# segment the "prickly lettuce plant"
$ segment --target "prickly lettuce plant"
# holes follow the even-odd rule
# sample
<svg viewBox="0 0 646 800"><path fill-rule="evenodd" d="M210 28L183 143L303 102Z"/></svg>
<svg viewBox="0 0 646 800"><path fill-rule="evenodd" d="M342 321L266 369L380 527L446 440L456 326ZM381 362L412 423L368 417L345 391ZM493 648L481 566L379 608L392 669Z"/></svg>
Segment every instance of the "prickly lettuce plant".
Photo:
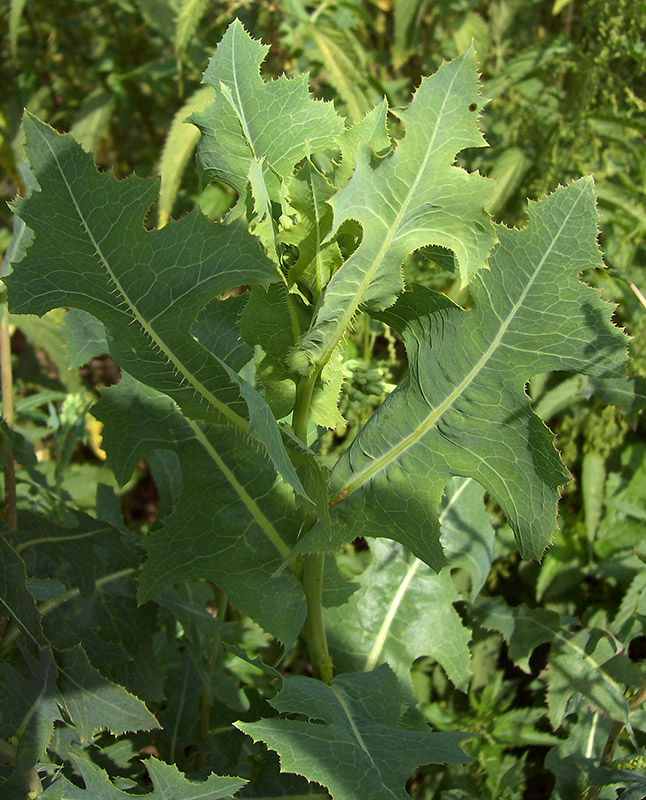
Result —
<svg viewBox="0 0 646 800"><path fill-rule="evenodd" d="M121 367L121 383L106 390L91 412L103 425L102 448L120 485L145 458L156 480L163 505L152 529L140 539L125 528L111 492L100 490L96 518L69 509L56 522L25 511L5 541L1 590L5 610L3 752L14 768L4 780L13 797L24 796L24 774L33 796L117 798L133 787L153 798L230 797L406 798L406 783L418 767L434 763L447 771L468 760L460 744L470 730L432 730L414 705L409 666L421 656L434 658L457 689L466 690L470 676L469 631L454 605L460 598L450 570L461 567L470 575L469 612L483 629L500 631L522 669L537 645L554 642L548 697L549 720L557 729L571 704L583 704L625 725L633 712L625 690L640 684L639 672L625 655L626 629L612 637L587 628L570 634L571 619L477 601L493 560L493 531L483 504L485 491L501 507L522 557L539 560L555 534L559 489L569 478L546 426L532 408L524 386L535 374L564 369L622 388L627 337L611 323L612 308L578 278L583 270L601 267L592 178L581 179L532 205L523 231L493 225L485 209L493 183L454 164L458 152L485 144L476 122L481 108L473 50L423 80L407 109L390 109L399 138L389 135L385 100L353 126L308 93L307 78L264 80L259 71L267 49L234 21L203 74L216 99L189 119L201 132L197 158L203 178L235 189L237 201L221 222L209 222L199 209L154 231L145 225L158 191L157 181L100 174L76 141L26 114L24 126L34 189L13 204L25 236L6 281L13 313L41 315L60 306L70 309L68 343L73 361L107 352ZM369 369L356 373L381 402L347 448L322 453L324 430L342 431L343 346L364 314L405 345L409 370L398 386L385 386ZM465 309L426 287L403 284L402 264L410 254L429 246L446 250L470 299ZM372 562L356 582L343 580L334 555L359 537L369 540ZM147 776L126 764L145 747ZM107 757L93 758L97 743Z"/></svg>

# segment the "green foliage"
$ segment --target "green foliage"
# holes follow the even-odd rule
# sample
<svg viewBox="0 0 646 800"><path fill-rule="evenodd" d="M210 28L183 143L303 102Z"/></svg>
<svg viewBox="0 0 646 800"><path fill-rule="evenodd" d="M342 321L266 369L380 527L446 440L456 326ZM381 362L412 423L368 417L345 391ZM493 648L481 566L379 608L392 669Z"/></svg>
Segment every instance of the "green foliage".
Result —
<svg viewBox="0 0 646 800"><path fill-rule="evenodd" d="M642 797L644 784L646 587L642 525L646 519L643 348L643 153L639 72L643 16L636 2L622 0L611 18L599 3L466 3L411 0L234 5L190 0L111 0L100 13L86 2L52 28L45 5L13 2L7 16L7 99L2 101L0 161L21 190L2 272L11 311L1 331L4 415L0 430L6 525L0 540L0 788L7 798L348 798L485 799ZM14 371L15 410L8 405L8 334L21 358ZM162 184L124 174L158 166ZM597 243L598 224L611 269L605 270ZM37 117L72 131L63 136ZM25 142L17 128L23 104Z"/></svg>

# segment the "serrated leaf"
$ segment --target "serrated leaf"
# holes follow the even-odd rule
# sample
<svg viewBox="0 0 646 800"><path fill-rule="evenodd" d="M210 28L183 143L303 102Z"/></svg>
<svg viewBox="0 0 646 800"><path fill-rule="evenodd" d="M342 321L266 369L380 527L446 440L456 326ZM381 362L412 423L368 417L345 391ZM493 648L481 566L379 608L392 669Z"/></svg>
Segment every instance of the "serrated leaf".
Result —
<svg viewBox="0 0 646 800"><path fill-rule="evenodd" d="M182 472L182 492L171 515L165 518L162 527L145 539L148 557L139 582L140 602L151 599L176 582L191 578L209 578L224 590L234 605L284 642L292 641L300 631L305 613L305 602L302 588L290 570L274 576L291 549L299 530L299 519L294 501L285 485L278 482L272 466L255 446L234 429L184 419L170 399L125 377L119 386L106 390L92 412L104 423L104 444L110 465L121 483L125 483L146 450L171 449L177 454Z"/></svg>
<svg viewBox="0 0 646 800"><path fill-rule="evenodd" d="M279 201L279 184L290 176L295 165L308 154L333 146L337 135L343 131L343 123L331 104L312 100L308 94L307 76L291 79L284 77L265 83L258 72L269 48L248 35L239 20L235 20L228 28L205 72L203 81L214 87L217 93L215 102L201 112L192 115L191 120L202 132L197 151L198 165L206 180L221 180L235 189L239 196L237 209L243 209L248 195L248 184L255 169L255 191L273 201Z"/></svg>
<svg viewBox="0 0 646 800"><path fill-rule="evenodd" d="M386 98L373 109L362 119L344 131L337 141L341 156L341 161L334 170L334 182L337 187L342 187L349 181L356 166L356 152L359 142L368 143L375 154L384 157L391 148L391 143L387 129L387 121L388 106Z"/></svg>
<svg viewBox="0 0 646 800"><path fill-rule="evenodd" d="M522 231L500 229L500 244L491 255L490 270L478 275L471 287L474 308L466 312L439 293L417 286L405 294L392 309L377 316L403 335L409 356L409 376L383 403L341 458L332 473L331 488L337 502L332 515L333 538L327 538L315 529L299 543L299 550L328 549L357 535L393 537L435 569L445 564L436 512L447 480L454 475L470 476L495 498L508 518L523 558L540 558L556 526L558 489L569 477L554 447L551 434L532 410L523 386L532 375L549 370L567 370L604 377L621 372L626 356L624 334L610 323L612 306L602 301L597 292L577 280L581 270L602 265L596 242L595 201L591 179L585 178L530 206L528 227Z"/></svg>
<svg viewBox="0 0 646 800"><path fill-rule="evenodd" d="M11 264L21 259L32 240L33 236L33 231L25 225L24 221L15 216L13 220L13 224L12 235L3 257L2 263L0 267L0 278L3 278L10 273L12 269ZM17 168L22 180L27 195L39 188L36 180L27 162L22 160L18 165Z"/></svg>
<svg viewBox="0 0 646 800"><path fill-rule="evenodd" d="M331 198L335 191L334 187L309 159L296 171L289 184L287 190L290 205L299 218L295 225L282 231L278 238L280 242L292 245L298 248L299 255L297 261L290 267L288 278L290 286L296 284L308 288L315 303L332 274L342 261L342 256L336 242L323 242L332 227L332 210L327 201Z"/></svg>
<svg viewBox="0 0 646 800"><path fill-rule="evenodd" d="M35 604L34 598L25 586L26 577L25 564L6 540L4 536L0 536L0 615L10 619L24 637L24 643L31 648L34 644L43 648L47 645L41 625L41 618Z"/></svg>
<svg viewBox="0 0 646 800"><path fill-rule="evenodd" d="M453 605L459 598L447 568L436 575L418 559L407 556L402 547L389 542L370 540L371 564L359 579L360 589L352 597L347 605L324 611L333 661L341 671L360 670L370 671L384 662L388 663L404 686L410 686L410 668L414 660L421 656L430 656L439 662L455 686L462 691L466 690L470 675L469 630L465 628Z"/></svg>
<svg viewBox="0 0 646 800"><path fill-rule="evenodd" d="M130 178L117 182L111 174L99 174L90 159L70 136L62 136L30 116L26 116L27 152L42 190L16 202L15 210L37 234L16 275L8 276L12 308L18 312L42 314L63 304L87 311L105 324L109 337L111 354L122 369L172 397L189 417L226 421L243 430L252 430L287 471L285 477L299 493L305 491L289 462L276 423L266 424L269 413L258 396L249 410L222 362L199 344L189 332L200 310L217 296L241 284L271 283L279 277L274 266L261 252L256 241L240 223L227 226L211 224L197 211L178 222L148 233L143 226L145 214L156 196L156 182ZM252 418L259 409L262 415L261 425Z"/></svg>
<svg viewBox="0 0 646 800"><path fill-rule="evenodd" d="M298 346L293 362L293 366L306 373L325 364L359 308L382 309L392 304L403 289L401 265L406 256L424 245L437 244L453 250L457 257L462 283L466 284L485 264L488 253L495 241L495 231L484 209L492 184L477 174L471 174L453 165L456 154L466 147L484 146L485 142L476 124L477 110L483 105L478 90L473 51L468 51L462 58L443 65L433 77L423 79L408 109L394 112L405 124L406 134L393 153L373 166L373 151L366 143L357 149L357 166L350 182L331 199L334 215L334 232L346 219L360 222L364 236L359 247L337 271L328 285L313 326Z"/></svg>
<svg viewBox="0 0 646 800"><path fill-rule="evenodd" d="M165 763L152 757L145 761L146 768L152 780L154 788L151 800L211 800L226 800L248 782L244 779L233 777L223 777L212 774L203 782L188 781L175 765Z"/></svg>
<svg viewBox="0 0 646 800"><path fill-rule="evenodd" d="M214 98L214 92L212 86L202 86L192 93L183 106L175 113L168 133L166 137L159 165L159 171L161 180L157 210L157 223L160 228L165 226L169 219L184 169L194 152L199 140L199 131L192 125L187 123L189 116L193 113L201 109Z"/></svg>
<svg viewBox="0 0 646 800"><path fill-rule="evenodd" d="M57 653L56 660L59 667L58 686L62 703L76 729L81 742L88 742L98 731L107 730L116 735L131 731L146 731L159 728L157 721L140 700L120 686L106 679L91 666L82 647L77 646L71 649Z"/></svg>
<svg viewBox="0 0 646 800"><path fill-rule="evenodd" d="M243 779L232 777L222 777L211 773L205 781L197 782L188 780L175 765L167 764L151 756L144 762L153 785L153 792L135 795L150 800L231 800L234 793L248 782ZM52 800L123 800L134 797L132 793L122 791L116 788L105 771L93 763L79 758L74 761L85 785L84 790L71 783L64 776L59 779L56 793L51 793ZM51 786L44 796L50 797Z"/></svg>
<svg viewBox="0 0 646 800"><path fill-rule="evenodd" d="M394 674L386 664L371 672L336 676L330 687L319 681L299 676L284 679L284 688L270 702L280 713L304 715L309 721L286 719L266 719L253 723L236 723L237 727L257 741L262 741L280 754L282 771L298 773L327 787L335 800L404 800L409 797L404 786L416 766L429 763L462 763L468 759L457 744L469 734L455 733L437 733L408 729L401 721L405 706Z"/></svg>

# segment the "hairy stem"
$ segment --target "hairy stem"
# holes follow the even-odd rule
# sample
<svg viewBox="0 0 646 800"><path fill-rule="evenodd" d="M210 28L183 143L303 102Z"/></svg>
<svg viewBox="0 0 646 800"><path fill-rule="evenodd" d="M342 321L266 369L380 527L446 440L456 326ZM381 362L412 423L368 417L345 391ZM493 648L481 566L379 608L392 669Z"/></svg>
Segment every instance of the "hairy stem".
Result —
<svg viewBox="0 0 646 800"><path fill-rule="evenodd" d="M329 684L332 677L332 664L328 648L323 617L322 591L324 571L324 554L311 554L303 557L302 581L308 609L304 630L304 635L308 647L314 676ZM307 431L312 394L317 376L316 372L309 377L300 379L297 389L296 401L293 417L293 428L296 435L307 445ZM311 528L315 522L315 518L311 516L305 520L304 530Z"/></svg>

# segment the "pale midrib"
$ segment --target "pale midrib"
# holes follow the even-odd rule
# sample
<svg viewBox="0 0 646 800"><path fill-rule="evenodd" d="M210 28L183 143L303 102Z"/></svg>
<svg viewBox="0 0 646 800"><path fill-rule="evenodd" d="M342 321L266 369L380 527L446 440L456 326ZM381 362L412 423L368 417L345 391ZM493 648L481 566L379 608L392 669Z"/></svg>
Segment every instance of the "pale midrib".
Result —
<svg viewBox="0 0 646 800"><path fill-rule="evenodd" d="M50 152L58 168L60 174L83 227L94 248L96 253L108 276L124 299L139 325L169 362L187 381L193 388L234 425L245 431L248 431L248 422L211 393L193 373L189 372L173 352L157 334L140 313L135 302L131 298L111 268L100 246L96 240L80 207L55 152L47 140L41 135L42 140Z"/></svg>
<svg viewBox="0 0 646 800"><path fill-rule="evenodd" d="M568 648L583 658L584 661L589 663L593 669L599 672L607 683L617 692L623 696L624 692L620 685L603 669L603 665L597 661L590 655L585 652L581 647L568 639L561 632L555 632L547 626L543 624L538 620L532 620L537 626L543 628L554 636L554 638L560 640Z"/></svg>
<svg viewBox="0 0 646 800"><path fill-rule="evenodd" d="M370 267L366 272L355 294L336 324L336 331L328 341L327 345L315 362L315 369L321 369L329 360L337 345L355 314L380 265L385 254L390 247L404 216L420 182L432 153L433 146L438 133L450 91L459 73L458 70L453 77L446 91L424 159L401 207L385 236L381 246ZM343 264L336 274L342 275ZM360 253L360 247L356 254L357 259ZM316 329L316 324L312 330Z"/></svg>
<svg viewBox="0 0 646 800"><path fill-rule="evenodd" d="M415 558L411 564L392 601L385 615L372 648L366 660L364 671L372 671L378 663L390 631L394 619L411 582L422 562L419 558ZM439 523L442 525L448 513L472 479L466 479L460 488L456 491L439 517Z"/></svg>
<svg viewBox="0 0 646 800"><path fill-rule="evenodd" d="M197 439L237 494L255 521L284 559L288 556L291 550L258 506L255 501L241 484L209 441L197 423L191 419L187 421Z"/></svg>
<svg viewBox="0 0 646 800"><path fill-rule="evenodd" d="M106 527L91 531L67 536L43 537L35 538L18 544L15 549L18 554L28 547L45 543L68 542L73 540L77 540L95 536L101 533L109 533L114 529Z"/></svg>
<svg viewBox="0 0 646 800"><path fill-rule="evenodd" d="M441 404L432 409L428 416L407 436L363 470L355 474L335 496L344 498L353 492L398 458L409 448L417 443L439 420L470 385L498 348L502 339L538 276L543 266L553 249L570 217L576 208L582 194L580 194L568 212L518 299L501 325L490 345L470 371Z"/></svg>
<svg viewBox="0 0 646 800"><path fill-rule="evenodd" d="M346 703L342 692L333 686L330 686L343 710L353 733L359 745L366 755L377 773L381 775L381 772L364 742L360 732L357 727L351 712ZM395 796L390 789L384 785L383 788L387 790L391 795Z"/></svg>

